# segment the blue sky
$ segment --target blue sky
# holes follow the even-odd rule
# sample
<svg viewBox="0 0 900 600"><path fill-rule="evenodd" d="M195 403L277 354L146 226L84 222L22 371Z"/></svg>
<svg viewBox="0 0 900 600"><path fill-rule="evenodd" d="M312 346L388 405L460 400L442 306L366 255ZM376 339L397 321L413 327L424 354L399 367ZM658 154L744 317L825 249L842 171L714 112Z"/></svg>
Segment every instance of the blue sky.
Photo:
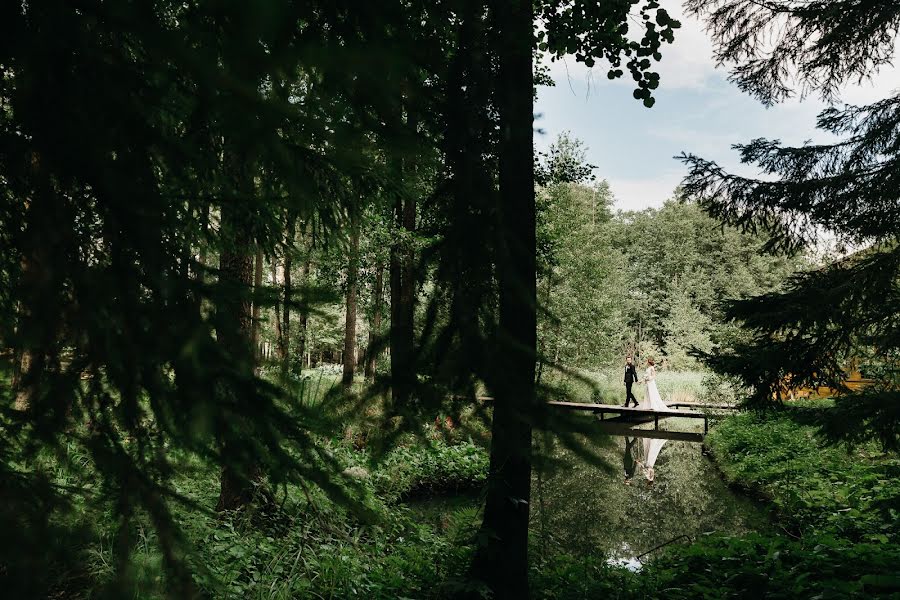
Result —
<svg viewBox="0 0 900 600"><path fill-rule="evenodd" d="M715 68L711 46L699 23L680 14L673 4L669 12L683 22L673 45L664 47L662 62L656 66L661 78L654 108L648 109L633 97L630 77L610 82L602 65L590 70L570 59L549 64L556 87L540 88L535 108L536 122L535 144L544 150L560 132L568 130L588 146L588 161L597 166L597 176L608 180L616 199L616 207L626 211L659 206L668 198L685 173L685 167L671 157L685 150L713 160L733 171L749 175L755 175L753 168L740 165L730 145L761 137L780 140L797 146L807 140L828 141L832 136L815 130L815 117L826 106L817 98L798 99L767 109L727 81L727 71ZM900 86L900 69L889 69L882 72L871 82L846 87L840 100L853 104L863 104L885 96Z"/></svg>

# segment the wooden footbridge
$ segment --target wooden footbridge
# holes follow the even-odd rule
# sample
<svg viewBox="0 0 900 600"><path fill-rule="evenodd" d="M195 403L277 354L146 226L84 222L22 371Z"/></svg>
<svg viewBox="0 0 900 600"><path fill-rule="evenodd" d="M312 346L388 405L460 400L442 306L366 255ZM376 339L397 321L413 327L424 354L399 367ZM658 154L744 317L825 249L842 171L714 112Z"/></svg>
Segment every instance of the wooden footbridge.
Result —
<svg viewBox="0 0 900 600"><path fill-rule="evenodd" d="M547 405L564 410L589 412L598 415L601 421L605 421L608 415L618 416L610 421L623 422L630 422L637 421L646 422L653 421L655 430L659 430L659 418L673 417L697 419L702 419L704 423L704 434L708 433L708 413L694 410L681 410L674 408L666 410L654 410L616 405L554 401L549 401Z"/></svg>
<svg viewBox="0 0 900 600"><path fill-rule="evenodd" d="M550 401L546 405L560 410L569 411L584 412L596 415L603 423L603 429L611 434L660 439L666 439L684 441L701 441L708 432L709 419L713 411L718 412L737 409L732 405L683 402L672 403L667 410L654 410L643 408L604 404L578 402ZM668 431L659 429L659 420L670 417L703 420L703 433ZM633 425L653 422L653 429L635 429ZM494 399L482 397L482 401L490 402Z"/></svg>

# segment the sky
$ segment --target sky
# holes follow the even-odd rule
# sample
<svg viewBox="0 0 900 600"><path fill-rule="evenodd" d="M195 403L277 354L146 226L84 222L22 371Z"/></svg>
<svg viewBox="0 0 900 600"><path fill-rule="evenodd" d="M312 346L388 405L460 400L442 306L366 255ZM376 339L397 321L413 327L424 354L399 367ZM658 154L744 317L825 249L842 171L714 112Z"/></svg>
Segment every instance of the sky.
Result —
<svg viewBox="0 0 900 600"><path fill-rule="evenodd" d="M815 117L826 105L818 98L794 99L768 109L727 81L727 69L715 67L712 46L700 23L688 17L672 2L667 11L682 22L682 28L675 31L675 43L663 46L663 60L655 66L661 77L660 87L653 93L657 103L649 110L632 97L633 82L628 76L609 82L602 64L591 70L572 59L548 63L556 86L540 88L535 108L535 145L544 151L562 131L568 131L586 144L588 162L597 166L596 175L610 183L619 210L636 210L661 206L686 174L686 167L673 158L683 151L714 160L730 171L749 176L757 174L753 167L741 165L731 144L748 142L755 138L779 139L786 144L799 145L806 141L825 142L835 139L829 134L815 129ZM871 82L848 86L843 90L840 100L850 104L865 104L884 97L900 87L900 68L883 69Z"/></svg>

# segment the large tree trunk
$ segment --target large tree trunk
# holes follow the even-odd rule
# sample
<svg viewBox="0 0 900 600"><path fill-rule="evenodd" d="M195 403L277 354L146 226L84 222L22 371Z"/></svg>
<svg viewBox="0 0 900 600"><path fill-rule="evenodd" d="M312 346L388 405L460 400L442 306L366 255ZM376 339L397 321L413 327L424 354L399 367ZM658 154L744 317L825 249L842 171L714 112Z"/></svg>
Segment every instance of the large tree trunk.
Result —
<svg viewBox="0 0 900 600"><path fill-rule="evenodd" d="M414 324L415 302L415 251L410 238L416 227L416 200L408 195L397 195L394 206L394 216L396 225L403 235L401 241L392 245L390 255L390 266L391 330L390 334L392 397L397 404L404 404L408 402L414 388L416 373L414 361ZM418 125L411 108L407 117L407 127L414 132ZM410 168L400 160L399 173L401 180L409 175Z"/></svg>
<svg viewBox="0 0 900 600"><path fill-rule="evenodd" d="M346 386L352 385L356 366L356 331L357 309L357 293L359 262L359 229L356 216L351 224L349 258L347 272L346 308L345 331L343 359L343 372L342 383Z"/></svg>
<svg viewBox="0 0 900 600"><path fill-rule="evenodd" d="M495 0L493 7L500 26L499 45L500 80L497 98L501 124L499 148L500 218L498 274L499 282L499 355L495 382L489 481L481 537L485 541L476 554L473 573L488 584L497 599L528 598L528 530L530 499L532 431L530 421L535 413L536 303L536 245L532 142L532 66L533 12L531 0L507 0L502 3Z"/></svg>
<svg viewBox="0 0 900 600"><path fill-rule="evenodd" d="M227 175L232 179L235 192L244 198L227 200L222 207L221 228L224 245L220 255L220 285L222 292L218 299L216 333L218 342L237 370L238 380L248 378L253 374L256 350L252 342L252 307L248 292L254 282L254 246L250 231L250 224L237 205L253 193L252 175L245 156L229 144L225 152L225 167ZM247 434L238 422L246 417L247 407L254 399L246 396L250 390L233 379L222 383L217 391L223 396L219 432L223 465L217 510L234 510L247 504L253 499L254 483L261 477L261 470L254 458L246 453L246 441L239 437Z"/></svg>
<svg viewBox="0 0 900 600"><path fill-rule="evenodd" d="M376 271L373 298L374 303L373 312L373 317L370 327L368 345L366 354L365 377L369 380L373 380L376 369L378 350L382 344L380 337L382 317L383 275L384 269L383 264L379 263L376 268Z"/></svg>
<svg viewBox="0 0 900 600"><path fill-rule="evenodd" d="M15 394L14 409L25 412L31 408L38 389L37 384L38 375L31 370L34 366L34 350L20 341L16 346L14 353L12 388ZM38 281L36 261L33 257L29 256L21 261L23 289L29 290L37 286L33 285ZM27 328L30 312L26 312L25 304L21 303L19 313L19 322L17 326L17 333L21 341L23 323Z"/></svg>
<svg viewBox="0 0 900 600"><path fill-rule="evenodd" d="M59 330L59 321L40 314L33 308L60 301L57 295L59 278L52 268L56 261L53 252L59 252L63 244L56 232L59 228L54 226L54 220L59 218L51 181L44 167L41 155L35 151L30 158L30 171L33 187L33 196L25 200L26 216L26 227L23 240L20 281L22 296L19 306L12 383L15 394L14 408L23 412L32 410L41 392L41 382L59 362L58 356L53 347Z"/></svg>

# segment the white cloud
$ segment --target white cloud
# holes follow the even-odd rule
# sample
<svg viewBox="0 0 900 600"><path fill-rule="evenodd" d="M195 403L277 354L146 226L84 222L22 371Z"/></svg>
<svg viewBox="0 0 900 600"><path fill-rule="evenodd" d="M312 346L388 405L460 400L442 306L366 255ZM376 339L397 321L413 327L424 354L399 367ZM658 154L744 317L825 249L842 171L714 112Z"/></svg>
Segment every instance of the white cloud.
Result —
<svg viewBox="0 0 900 600"><path fill-rule="evenodd" d="M601 127L584 108L598 106L597 116L608 110L605 103L601 109L591 96L604 86L616 86L615 94L628 94L633 82L628 76L612 81L607 80L605 64L590 70L572 57L547 64L560 92L571 88L573 93L554 93L546 95L553 100L538 105L537 111L547 113L535 126L547 128L548 135L535 137L539 147L550 143L560 129L570 129L590 147L589 160L600 166L600 175L608 179L620 210L636 210L660 206L670 197L685 173L684 167L669 158L683 149L716 161L727 170L744 176L761 177L758 168L752 165L741 165L730 145L761 137L780 140L786 145L800 145L809 140L818 143L834 142L832 135L815 129L816 117L826 106L816 93L804 99L794 98L768 109L726 82L727 68L716 69L712 45L698 20L684 16L679 1L666 9L683 24L675 33L675 44L662 46L663 60L652 67L662 76L657 105L651 111L620 108L616 122ZM862 105L887 97L900 90L900 69L887 65L869 81L844 86L838 102ZM639 26L636 22L632 32L637 34ZM671 154L659 150L673 148ZM640 163L640 172L632 167Z"/></svg>
<svg viewBox="0 0 900 600"><path fill-rule="evenodd" d="M680 170L670 170L651 179L628 179L612 176L606 178L615 198L615 209L630 211L642 210L651 207L657 208L662 206L665 201L673 197L673 192L680 183L684 173Z"/></svg>
<svg viewBox="0 0 900 600"><path fill-rule="evenodd" d="M900 51L895 50L894 64L883 68L869 81L843 87L841 94L841 100L847 104L862 105L871 103L884 98L900 90L900 70L895 66L900 55Z"/></svg>
<svg viewBox="0 0 900 600"><path fill-rule="evenodd" d="M707 88L711 81L726 79L728 75L728 67L716 68L712 44L704 29L703 23L698 19L686 16L680 3L674 3L667 9L672 16L680 21L682 25L675 33L674 44L664 44L661 50L663 57L661 62L655 63L652 68L661 73L661 90L676 89L686 89L699 90ZM900 59L900 43L898 43L893 65L884 66L871 79L860 83L852 82L842 87L839 102L860 105L876 101L900 89L900 69L896 65ZM607 69L604 64L591 69L576 61L572 55L551 63L547 55L544 60L550 67L550 73L557 85L564 86L572 82L588 82L588 95L593 85L615 85L632 86L632 80L627 74L618 80L609 81L606 76ZM631 34L640 33L640 23L631 23ZM803 101L821 104L818 97L814 94ZM784 104L799 103L800 99L792 99Z"/></svg>
<svg viewBox="0 0 900 600"><path fill-rule="evenodd" d="M707 87L710 79L718 75L725 77L724 71L716 71L712 45L699 20L690 18L683 14L680 3L677 3L668 12L682 23L682 27L675 31L675 39L673 44L664 46L662 53L663 57L658 66L661 78L661 86L674 89L685 88L695 89Z"/></svg>
<svg viewBox="0 0 900 600"><path fill-rule="evenodd" d="M679 3L668 10L672 17L681 21L682 27L675 31L675 40L673 44L664 44L661 49L662 61L654 64L652 68L661 74L661 86L665 89L696 89L706 87L710 78L716 76L712 46L699 21L685 16ZM558 86L569 85L569 81L589 83L588 94L594 85L617 85L632 86L633 81L627 73L621 78L611 81L606 78L607 68L602 64L594 68L588 68L571 56L552 62L546 54L544 62L549 65L551 76ZM634 35L642 33L640 23L631 23L630 33Z"/></svg>

